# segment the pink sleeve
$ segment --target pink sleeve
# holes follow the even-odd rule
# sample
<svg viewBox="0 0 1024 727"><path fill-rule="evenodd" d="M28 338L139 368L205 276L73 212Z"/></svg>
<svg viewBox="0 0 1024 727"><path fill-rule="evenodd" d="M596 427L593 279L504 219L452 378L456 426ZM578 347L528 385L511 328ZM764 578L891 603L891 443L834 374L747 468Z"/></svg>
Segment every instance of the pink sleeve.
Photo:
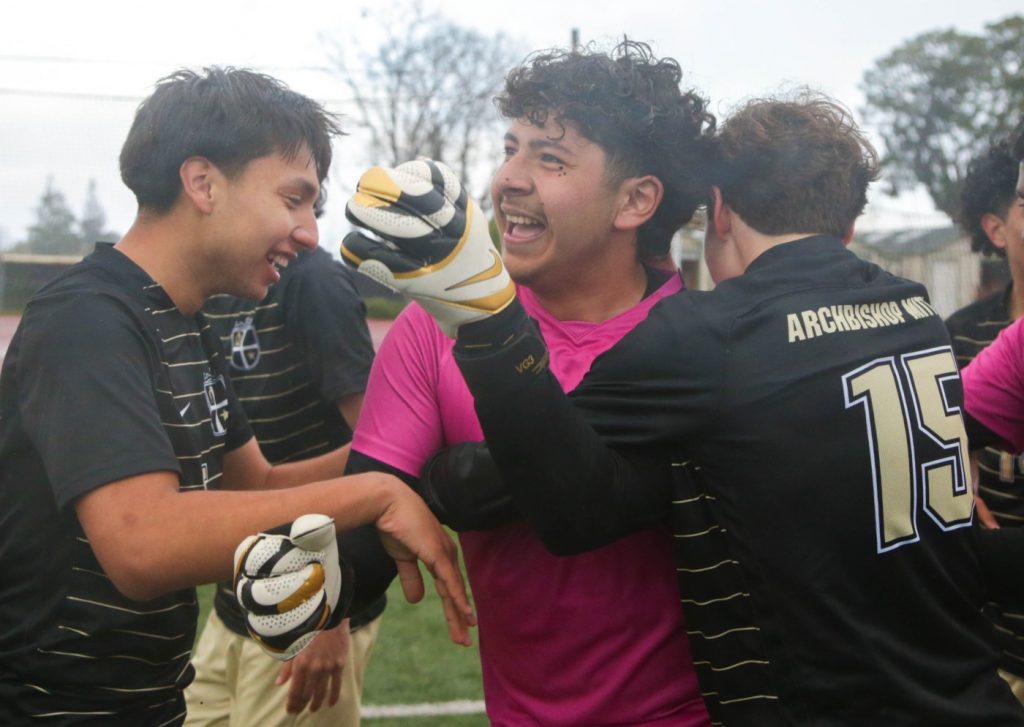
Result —
<svg viewBox="0 0 1024 727"><path fill-rule="evenodd" d="M353 442L353 449L418 478L427 459L442 447L443 428L436 397L440 348L443 337L427 314L414 305L408 305L389 330L374 360Z"/></svg>
<svg viewBox="0 0 1024 727"><path fill-rule="evenodd" d="M961 373L963 381L965 406L970 415L1004 440L1012 452L1021 452L1024 448L1024 350L1023 318L1002 331L993 343L981 351Z"/></svg>

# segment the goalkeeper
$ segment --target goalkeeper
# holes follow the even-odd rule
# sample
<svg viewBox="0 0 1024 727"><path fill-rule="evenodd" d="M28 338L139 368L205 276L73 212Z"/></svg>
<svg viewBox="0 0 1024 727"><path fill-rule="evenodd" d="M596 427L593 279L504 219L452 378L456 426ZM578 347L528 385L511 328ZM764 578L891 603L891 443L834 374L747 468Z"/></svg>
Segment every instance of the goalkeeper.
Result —
<svg viewBox="0 0 1024 727"><path fill-rule="evenodd" d="M507 274L489 243L486 222L448 169L424 160L366 173L348 209L351 220L381 231L412 253L381 247L357 234L346 239L343 255L362 271L417 298L396 320L375 359L353 443L349 470L384 470L415 482L430 455L443 446L481 438L471 400L452 357L451 333L461 323L500 310L512 300L514 280L523 305L538 319L551 348L551 365L563 387L572 389L594 359L640 322L654 305L682 288L678 274L646 264L667 253L673 233L689 220L703 197L703 157L713 120L699 95L680 91L681 72L675 60L655 58L646 45L625 42L609 54L594 51L538 53L508 74L498 107L509 122L504 157L491 188ZM492 529L459 534L480 620L480 648L487 713L493 725L706 725L707 717L696 684L672 572L670 534L654 525L597 551L568 558L552 557L534 531L521 521L512 522L500 506L489 513Z"/></svg>
<svg viewBox="0 0 1024 727"><path fill-rule="evenodd" d="M980 611L988 586L1015 587L1002 562L1003 579L985 584L975 534L960 380L943 322L928 304L924 286L888 274L845 249L878 168L877 155L845 110L827 98L809 94L789 101L754 100L731 115L715 139L704 259L718 286L711 292L683 292L665 299L618 344L600 356L568 397L561 390L556 367L558 345L513 302L482 322L456 314L462 302L424 266L416 294L429 296L441 322L458 330L454 354L513 502L549 545L561 552L600 547L649 523L670 523L675 537L675 565L702 694L716 725L1020 725L1024 711L997 673L992 628ZM464 502L455 482L430 478L445 502ZM390 262L397 254L390 244L375 253L364 237L361 256ZM401 236L366 218L400 248Z"/></svg>

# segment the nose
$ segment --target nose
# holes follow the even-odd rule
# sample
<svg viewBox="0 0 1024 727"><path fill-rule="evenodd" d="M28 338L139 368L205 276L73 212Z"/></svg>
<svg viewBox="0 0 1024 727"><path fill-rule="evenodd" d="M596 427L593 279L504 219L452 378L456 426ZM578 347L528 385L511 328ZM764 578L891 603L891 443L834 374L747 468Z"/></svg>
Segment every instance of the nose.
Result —
<svg viewBox="0 0 1024 727"><path fill-rule="evenodd" d="M492 182L492 192L494 197L499 197L503 195L516 195L529 194L533 188L532 178L518 154L514 154L506 159L498 169Z"/></svg>
<svg viewBox="0 0 1024 727"><path fill-rule="evenodd" d="M319 238L318 224L314 215L310 213L307 220L306 215L293 230L292 239L296 244L305 249L312 249L317 247Z"/></svg>

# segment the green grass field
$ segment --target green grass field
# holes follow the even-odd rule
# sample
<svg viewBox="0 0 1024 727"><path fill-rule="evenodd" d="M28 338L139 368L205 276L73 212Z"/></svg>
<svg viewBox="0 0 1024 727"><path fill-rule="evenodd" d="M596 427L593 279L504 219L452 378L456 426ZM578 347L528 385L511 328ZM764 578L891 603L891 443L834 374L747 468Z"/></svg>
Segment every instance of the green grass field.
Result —
<svg viewBox="0 0 1024 727"><path fill-rule="evenodd" d="M467 648L455 645L449 640L439 599L430 583L423 603L413 605L406 602L396 581L388 591L389 604L383 616L380 631L365 678L363 704L377 706L482 699L482 688L475 630L473 647ZM489 723L483 714L458 716L365 719L364 724L375 727L486 727ZM213 585L199 589L201 610L200 624L204 624L213 594Z"/></svg>

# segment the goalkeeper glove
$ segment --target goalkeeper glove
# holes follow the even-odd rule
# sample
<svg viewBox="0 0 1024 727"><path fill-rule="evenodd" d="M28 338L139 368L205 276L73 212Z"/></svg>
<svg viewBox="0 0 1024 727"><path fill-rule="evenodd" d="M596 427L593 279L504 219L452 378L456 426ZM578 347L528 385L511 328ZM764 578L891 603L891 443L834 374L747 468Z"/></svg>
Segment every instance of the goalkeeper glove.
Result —
<svg viewBox="0 0 1024 727"><path fill-rule="evenodd" d="M489 317L506 308L515 297L515 289L490 238L486 221L453 172L442 163L420 158L389 169L374 167L361 176L356 193L348 203L346 213L351 222L373 233L375 238L358 231L345 236L341 252L345 261L381 284L415 298L449 337L455 337L459 325Z"/></svg>
<svg viewBox="0 0 1024 727"><path fill-rule="evenodd" d="M338 605L342 597L342 575L333 520L325 515L311 514L299 517L293 522L287 535L274 531L248 536L235 551L235 593L244 611L247 630L266 653L282 661L290 660L312 641L318 631L340 624L345 610ZM286 526L274 529L281 532Z"/></svg>

